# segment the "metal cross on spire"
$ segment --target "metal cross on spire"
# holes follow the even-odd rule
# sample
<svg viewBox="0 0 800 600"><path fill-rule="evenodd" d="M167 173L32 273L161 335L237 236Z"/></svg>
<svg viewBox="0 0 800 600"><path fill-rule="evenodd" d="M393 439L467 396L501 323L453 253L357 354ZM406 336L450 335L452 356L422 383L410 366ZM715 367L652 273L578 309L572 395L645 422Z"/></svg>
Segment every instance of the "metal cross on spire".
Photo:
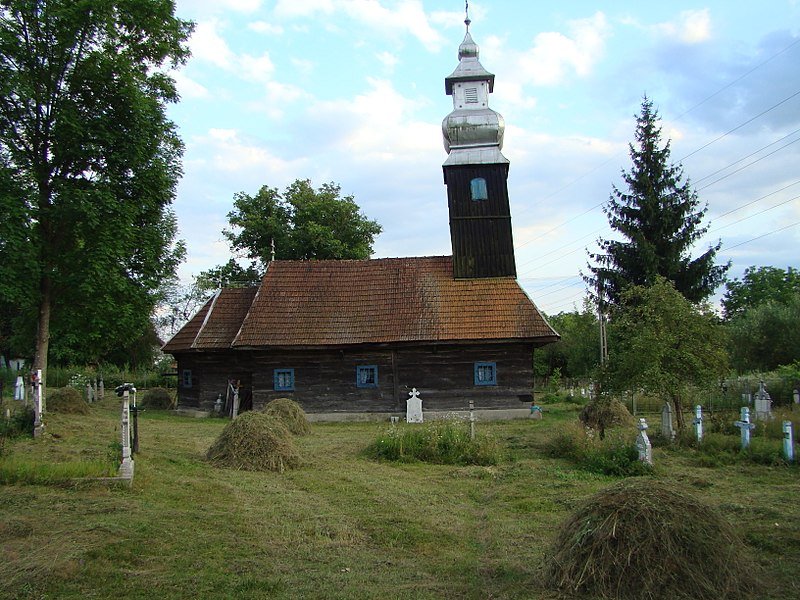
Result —
<svg viewBox="0 0 800 600"><path fill-rule="evenodd" d="M469 15L468 13L469 9L468 0L465 0L465 22L464 20L468 33L471 20L469 19Z"/></svg>

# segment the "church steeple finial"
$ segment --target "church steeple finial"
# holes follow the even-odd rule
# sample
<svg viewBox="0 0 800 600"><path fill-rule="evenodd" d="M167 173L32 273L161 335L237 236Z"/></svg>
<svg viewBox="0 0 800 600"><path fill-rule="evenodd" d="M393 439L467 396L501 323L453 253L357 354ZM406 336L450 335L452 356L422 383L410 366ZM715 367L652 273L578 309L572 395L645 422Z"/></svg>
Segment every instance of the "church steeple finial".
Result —
<svg viewBox="0 0 800 600"><path fill-rule="evenodd" d="M471 21L469 17L469 9L468 0L465 0L465 20L464 22L466 26L466 30L468 34L469 31L469 27L471 23Z"/></svg>

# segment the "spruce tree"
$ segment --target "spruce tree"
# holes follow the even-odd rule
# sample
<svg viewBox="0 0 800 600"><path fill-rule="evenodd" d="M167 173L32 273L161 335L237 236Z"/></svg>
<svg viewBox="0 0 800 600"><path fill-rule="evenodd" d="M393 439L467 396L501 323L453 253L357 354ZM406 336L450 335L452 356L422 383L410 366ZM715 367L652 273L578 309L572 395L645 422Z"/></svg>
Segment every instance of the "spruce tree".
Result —
<svg viewBox="0 0 800 600"><path fill-rule="evenodd" d="M593 294L601 292L603 301L618 305L623 291L628 285L649 286L660 276L672 282L675 288L689 301L698 302L707 299L722 282L729 265L715 265L714 260L721 241L693 260L690 253L693 244L708 230L701 225L708 206L701 207L696 193L691 187L688 178L684 179L682 165L670 164L670 140L662 146L658 112L645 95L637 121L634 143L628 145L633 167L628 171L622 170L622 178L628 189L624 191L614 186L604 211L613 230L620 233L625 240L599 238L600 252L588 254L595 264L588 265L591 272L585 279Z"/></svg>

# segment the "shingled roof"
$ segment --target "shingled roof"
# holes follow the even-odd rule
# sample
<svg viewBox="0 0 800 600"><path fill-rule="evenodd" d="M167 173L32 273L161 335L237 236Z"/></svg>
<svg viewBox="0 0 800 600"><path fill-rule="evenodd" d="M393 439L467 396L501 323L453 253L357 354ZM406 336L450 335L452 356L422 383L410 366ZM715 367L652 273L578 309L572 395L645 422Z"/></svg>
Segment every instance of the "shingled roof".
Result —
<svg viewBox="0 0 800 600"><path fill-rule="evenodd" d="M272 261L258 289L225 289L209 302L163 349L167 352L212 349L276 346L283 347L310 347L402 342L497 342L514 340L542 344L557 340L558 336L513 278L453 279L452 256L362 260Z"/></svg>

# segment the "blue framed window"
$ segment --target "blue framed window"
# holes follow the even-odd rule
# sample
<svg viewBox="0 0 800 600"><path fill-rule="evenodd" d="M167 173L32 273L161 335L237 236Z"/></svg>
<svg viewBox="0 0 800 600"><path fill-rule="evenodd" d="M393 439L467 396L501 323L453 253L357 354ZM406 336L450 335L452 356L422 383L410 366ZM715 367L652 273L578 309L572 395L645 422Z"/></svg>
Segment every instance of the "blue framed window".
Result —
<svg viewBox="0 0 800 600"><path fill-rule="evenodd" d="M375 365L361 365L356 367L356 385L360 388L373 388L378 387L378 367Z"/></svg>
<svg viewBox="0 0 800 600"><path fill-rule="evenodd" d="M274 391L293 391L295 386L294 369L274 369Z"/></svg>
<svg viewBox="0 0 800 600"><path fill-rule="evenodd" d="M476 362L474 365L474 385L479 386L492 386L497 385L497 371L495 362Z"/></svg>
<svg viewBox="0 0 800 600"><path fill-rule="evenodd" d="M486 181L484 178L473 178L470 183L471 195L471 199L474 201L480 201L488 199L488 193Z"/></svg>
<svg viewBox="0 0 800 600"><path fill-rule="evenodd" d="M182 371L182 387L188 388L192 388L192 372L189 368Z"/></svg>

